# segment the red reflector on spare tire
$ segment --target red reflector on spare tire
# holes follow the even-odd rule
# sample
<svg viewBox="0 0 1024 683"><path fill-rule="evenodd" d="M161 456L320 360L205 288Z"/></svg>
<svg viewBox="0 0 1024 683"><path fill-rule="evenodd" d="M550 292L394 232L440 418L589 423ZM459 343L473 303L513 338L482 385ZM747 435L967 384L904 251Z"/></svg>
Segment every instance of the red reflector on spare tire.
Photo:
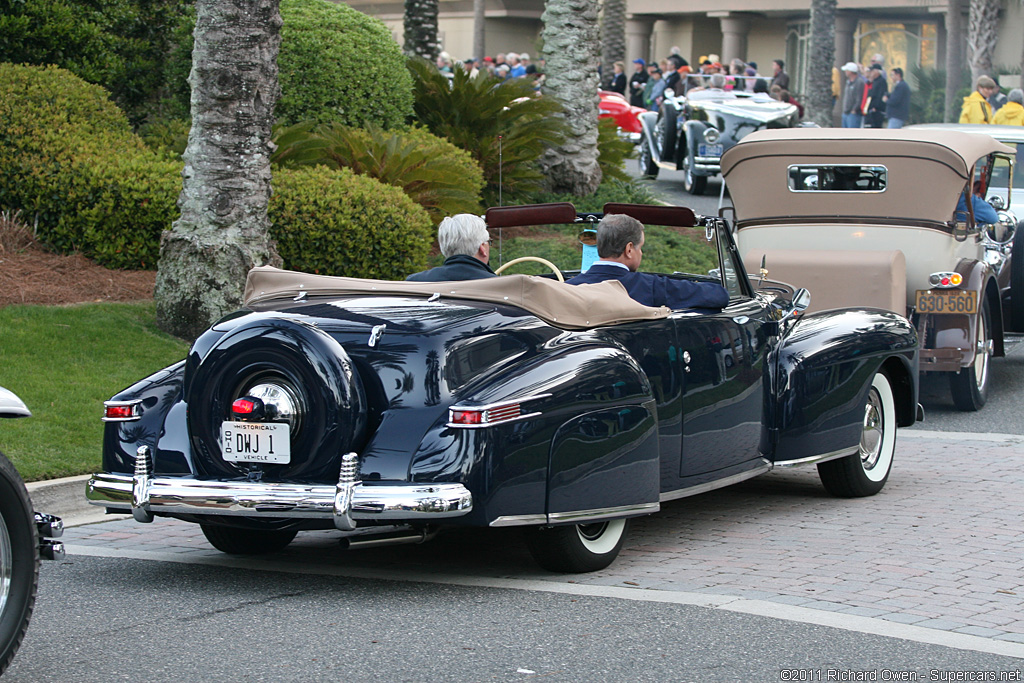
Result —
<svg viewBox="0 0 1024 683"><path fill-rule="evenodd" d="M232 404L232 411L237 415L248 415L253 413L256 407L255 402L249 399L243 398L235 400Z"/></svg>

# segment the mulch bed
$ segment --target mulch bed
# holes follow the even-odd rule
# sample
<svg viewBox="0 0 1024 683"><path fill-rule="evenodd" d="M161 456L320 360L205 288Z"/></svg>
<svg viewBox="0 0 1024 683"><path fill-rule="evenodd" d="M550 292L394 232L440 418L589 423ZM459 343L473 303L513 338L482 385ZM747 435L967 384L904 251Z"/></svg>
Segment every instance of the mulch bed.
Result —
<svg viewBox="0 0 1024 683"><path fill-rule="evenodd" d="M94 263L80 254L68 255L51 254L33 246L20 251L0 250L0 307L16 304L56 305L106 301L134 301L152 299L156 273L152 271L127 271L109 270Z"/></svg>

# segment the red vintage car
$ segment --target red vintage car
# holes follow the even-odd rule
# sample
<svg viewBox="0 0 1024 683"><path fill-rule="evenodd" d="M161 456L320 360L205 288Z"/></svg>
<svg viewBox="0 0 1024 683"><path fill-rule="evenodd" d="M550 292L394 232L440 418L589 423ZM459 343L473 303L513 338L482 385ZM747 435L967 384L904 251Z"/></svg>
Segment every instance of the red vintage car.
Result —
<svg viewBox="0 0 1024 683"><path fill-rule="evenodd" d="M614 120L619 128L621 134L635 143L639 142L642 128L638 116L648 110L641 107L631 106L629 102L624 96L612 91L600 90L599 118L610 118Z"/></svg>

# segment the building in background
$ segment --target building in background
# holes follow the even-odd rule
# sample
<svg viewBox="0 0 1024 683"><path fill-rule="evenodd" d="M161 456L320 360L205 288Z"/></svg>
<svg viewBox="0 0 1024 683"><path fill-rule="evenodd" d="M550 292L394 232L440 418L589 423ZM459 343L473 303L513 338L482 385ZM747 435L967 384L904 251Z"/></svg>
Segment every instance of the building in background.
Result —
<svg viewBox="0 0 1024 683"><path fill-rule="evenodd" d="M675 47L692 63L701 55L718 54L723 64L736 57L757 62L760 73L770 75L772 59L783 58L795 93L803 93L809 46L809 0L633 0L629 0L627 19L627 58L662 59ZM885 55L885 67L943 66L947 37L945 29L946 2L942 0L901 0L891 3L884 0L839 0L836 23L836 66L849 61L867 63L875 52ZM486 54L524 51L537 56L544 0L486 0ZM440 0L439 37L443 48L458 60L472 56L473 0ZM1003 11L1000 38L992 63L1007 66L1019 65L1024 31L1024 13L1019 2L1007 2ZM349 6L382 19L401 43L404 7L403 0L348 0ZM966 43L966 34L957 37Z"/></svg>

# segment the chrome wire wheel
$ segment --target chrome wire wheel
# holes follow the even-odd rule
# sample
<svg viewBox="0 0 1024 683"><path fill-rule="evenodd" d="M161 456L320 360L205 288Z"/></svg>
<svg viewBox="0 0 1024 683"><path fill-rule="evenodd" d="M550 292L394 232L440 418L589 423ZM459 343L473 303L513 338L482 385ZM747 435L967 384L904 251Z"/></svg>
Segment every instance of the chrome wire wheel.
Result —
<svg viewBox="0 0 1024 683"><path fill-rule="evenodd" d="M973 364L974 370L975 381L979 392L983 392L987 385L989 364L989 360L992 354L992 341L988 335L988 325L984 315L977 315L977 337L975 357Z"/></svg>
<svg viewBox="0 0 1024 683"><path fill-rule="evenodd" d="M884 434L881 411L881 400L876 389L872 387L869 393L869 397L865 409L862 432L859 450L862 464L865 470L870 470L877 465L881 452Z"/></svg>
<svg viewBox="0 0 1024 683"><path fill-rule="evenodd" d="M4 613L7 607L8 599L10 592L13 570L13 554L11 541L6 521L0 512L0 616Z"/></svg>

